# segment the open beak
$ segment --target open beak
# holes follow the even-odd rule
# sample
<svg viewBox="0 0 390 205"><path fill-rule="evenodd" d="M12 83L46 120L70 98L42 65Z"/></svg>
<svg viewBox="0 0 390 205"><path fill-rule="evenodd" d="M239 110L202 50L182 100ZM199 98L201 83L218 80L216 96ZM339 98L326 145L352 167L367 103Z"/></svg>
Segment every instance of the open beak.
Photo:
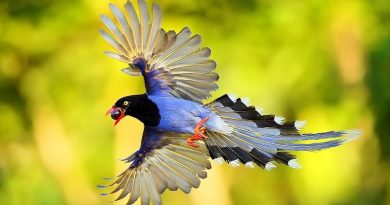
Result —
<svg viewBox="0 0 390 205"><path fill-rule="evenodd" d="M108 110L105 115L107 116L107 115L112 113L116 108L114 105L113 107Z"/></svg>
<svg viewBox="0 0 390 205"><path fill-rule="evenodd" d="M124 117L125 117L124 110L121 108L120 108L113 106L113 107L109 109L106 113L106 115L110 114L112 119L116 120L115 121L114 126Z"/></svg>

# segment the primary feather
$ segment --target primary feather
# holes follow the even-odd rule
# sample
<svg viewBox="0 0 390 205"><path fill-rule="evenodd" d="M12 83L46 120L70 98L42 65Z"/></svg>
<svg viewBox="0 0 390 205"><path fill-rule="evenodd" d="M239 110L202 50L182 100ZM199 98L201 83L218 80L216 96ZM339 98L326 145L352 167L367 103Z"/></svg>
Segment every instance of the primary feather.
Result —
<svg viewBox="0 0 390 205"><path fill-rule="evenodd" d="M306 121L285 122L284 117L263 114L262 109L250 106L248 98L239 98L233 95L223 95L207 105L201 102L211 96L210 92L217 89L218 74L214 72L217 63L209 58L211 51L206 47L200 47L201 39L200 35L192 35L190 29L185 27L178 33L171 31L166 32L161 26L161 11L159 6L154 3L150 14L144 0L138 0L139 16L133 5L128 1L124 6L124 12L113 4L109 5L115 20L103 15L101 18L109 32L100 29L101 36L116 50L105 52L108 56L128 64L122 71L130 75L142 75L145 80L146 94L127 96L119 99L108 112L117 123L126 115L132 116L143 122L145 126L140 149L124 160L131 165L114 180L112 193L118 193L117 200L128 196L128 204L132 204L140 197L142 204L149 204L150 200L155 204L163 204L160 196L166 189L173 190L179 189L186 193L200 186L200 180L207 177L206 170L211 168L209 157L219 163L225 161L235 168L243 163L246 167L253 168L257 165L269 171L276 168L275 162L281 163L293 168L300 168L299 162L289 151L315 151L337 146L359 136L361 131L331 131L322 133L306 134L298 133ZM194 130L203 119L207 119L204 125L204 133L206 137L196 148L188 145L186 139L196 132Z"/></svg>
<svg viewBox="0 0 390 205"><path fill-rule="evenodd" d="M116 23L108 17L104 15L100 16L103 22L111 34L103 30L100 30L101 35L117 52L106 51L106 54L113 58L129 64L130 67L122 70L129 75L141 75L153 82L146 83L147 93L159 93L165 95L169 95L194 101L199 103L203 100L211 97L210 92L217 89L216 81L218 80L218 75L213 71L216 66L215 62L209 59L210 53L210 48L200 48L201 38L199 35L192 35L188 27L183 28L177 35L174 31L165 32L161 27L161 11L159 5L153 4L152 17L150 17L146 4L143 0L138 1L140 15L138 17L132 4L128 1L125 5L125 14L113 4L109 6L116 20Z"/></svg>

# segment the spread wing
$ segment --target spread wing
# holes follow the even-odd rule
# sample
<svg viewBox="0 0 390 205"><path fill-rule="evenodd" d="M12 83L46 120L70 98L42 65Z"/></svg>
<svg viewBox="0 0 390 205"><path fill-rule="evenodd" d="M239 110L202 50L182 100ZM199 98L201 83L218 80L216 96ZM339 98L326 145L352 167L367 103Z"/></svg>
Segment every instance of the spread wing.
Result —
<svg viewBox="0 0 390 205"><path fill-rule="evenodd" d="M119 193L117 201L129 195L128 204L132 204L140 197L142 204L149 204L150 200L156 205L161 204L161 199L160 195L167 189L174 191L179 189L186 193L190 192L192 187L198 188L200 184L200 178L207 178L206 170L212 168L207 158L209 157L204 154L208 152L202 144L196 150L186 145L185 136L180 136L177 134L161 132L151 128L145 128L140 149L124 160L132 164L123 173L118 176L112 185L114 188L111 193Z"/></svg>
<svg viewBox="0 0 390 205"><path fill-rule="evenodd" d="M173 31L167 32L161 28L161 11L159 5L153 4L151 16L144 0L138 0L139 15L137 15L133 5L128 1L124 6L126 12L122 12L119 8L112 4L109 5L115 19L115 21L104 15L100 16L103 22L109 31L100 30L101 35L117 52L105 51L107 55L118 60L129 64L128 68L122 69L122 71L130 75L144 75L146 89L148 94L153 94L170 95L198 102L211 97L210 92L217 89L218 74L213 72L216 66L215 61L209 59L211 51L208 47L200 48L201 40L200 35L192 35L190 29L186 27L182 29L178 34Z"/></svg>

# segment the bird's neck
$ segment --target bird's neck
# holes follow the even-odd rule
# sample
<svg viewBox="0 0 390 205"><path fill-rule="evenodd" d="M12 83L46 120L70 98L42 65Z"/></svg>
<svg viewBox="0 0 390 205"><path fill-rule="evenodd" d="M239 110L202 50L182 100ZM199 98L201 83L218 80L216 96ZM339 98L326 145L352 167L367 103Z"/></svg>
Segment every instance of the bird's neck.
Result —
<svg viewBox="0 0 390 205"><path fill-rule="evenodd" d="M155 127L159 125L161 117L160 112L157 106L154 102L150 100L146 94L142 94L142 101L138 102L140 103L138 107L139 109L134 110L129 114L142 122L143 122L145 126L148 126Z"/></svg>

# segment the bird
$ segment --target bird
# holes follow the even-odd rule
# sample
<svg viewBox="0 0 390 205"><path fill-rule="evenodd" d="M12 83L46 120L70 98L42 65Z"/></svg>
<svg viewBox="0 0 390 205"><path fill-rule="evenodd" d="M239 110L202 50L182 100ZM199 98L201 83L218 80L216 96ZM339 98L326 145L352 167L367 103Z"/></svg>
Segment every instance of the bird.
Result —
<svg viewBox="0 0 390 205"><path fill-rule="evenodd" d="M112 184L98 187L113 189L108 194L118 195L115 200L121 200L128 196L127 204L132 204L140 199L142 204L162 204L161 194L167 189L173 191L179 190L189 194L192 188L198 188L202 179L207 178L207 170L211 168L211 159L220 164L225 162L233 167L244 166L250 168L260 167L266 170L272 170L276 168L277 163L296 169L301 168L297 158L290 152L299 151L316 151L338 146L358 137L363 133L359 130L330 131L318 133L302 133L300 131L307 121L286 121L283 117L265 113L262 109L251 105L248 98L240 98L233 94L225 94L207 103L203 103L212 97L211 92L218 89L219 76L215 71L217 64L210 58L211 48L201 46L201 36L197 34L193 35L187 26L177 33L172 30L165 31L162 27L162 13L159 5L153 3L151 13L144 0L138 0L138 15L136 5L129 1L125 2L123 10L111 2L109 5L113 18L101 14L101 19L106 28L98 30L103 38L115 51L104 51L108 56L127 64L121 71L127 75L143 77L147 93L125 96L116 101L105 115L110 115L116 125L126 116L134 117L144 124L144 128L140 148L124 160L129 166L113 180Z"/></svg>

